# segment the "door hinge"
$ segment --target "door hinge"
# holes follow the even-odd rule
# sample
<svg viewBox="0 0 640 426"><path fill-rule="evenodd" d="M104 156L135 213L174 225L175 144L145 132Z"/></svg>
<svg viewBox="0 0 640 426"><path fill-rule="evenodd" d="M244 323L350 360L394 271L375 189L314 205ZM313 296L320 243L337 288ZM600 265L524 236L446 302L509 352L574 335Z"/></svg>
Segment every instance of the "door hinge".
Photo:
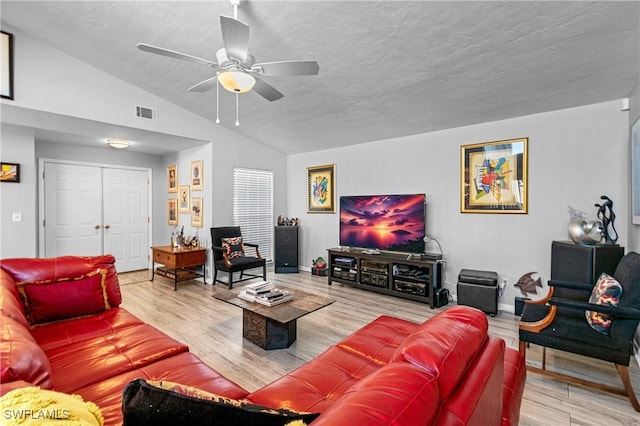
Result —
<svg viewBox="0 0 640 426"><path fill-rule="evenodd" d="M43 170L42 175L43 181L45 178L45 173Z"/></svg>
<svg viewBox="0 0 640 426"><path fill-rule="evenodd" d="M46 225L46 220L43 220L43 227L47 226Z"/></svg>
<svg viewBox="0 0 640 426"><path fill-rule="evenodd" d="M148 217L148 223L150 223L150 217Z"/></svg>

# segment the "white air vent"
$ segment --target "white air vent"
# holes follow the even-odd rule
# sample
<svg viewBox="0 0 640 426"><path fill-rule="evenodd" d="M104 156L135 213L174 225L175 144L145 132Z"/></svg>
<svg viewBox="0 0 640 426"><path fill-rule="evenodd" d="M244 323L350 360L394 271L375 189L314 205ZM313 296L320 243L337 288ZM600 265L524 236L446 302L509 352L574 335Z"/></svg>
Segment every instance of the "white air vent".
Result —
<svg viewBox="0 0 640 426"><path fill-rule="evenodd" d="M152 108L149 108L137 105L136 108L136 116L143 119L147 119L157 121L157 110Z"/></svg>

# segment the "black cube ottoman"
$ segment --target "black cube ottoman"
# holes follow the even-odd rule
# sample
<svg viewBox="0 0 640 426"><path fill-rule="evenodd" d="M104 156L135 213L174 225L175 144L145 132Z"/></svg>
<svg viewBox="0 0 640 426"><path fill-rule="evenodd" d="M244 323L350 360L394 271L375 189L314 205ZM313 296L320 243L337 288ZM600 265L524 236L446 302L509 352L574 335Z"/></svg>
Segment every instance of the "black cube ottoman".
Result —
<svg viewBox="0 0 640 426"><path fill-rule="evenodd" d="M494 316L498 313L498 276L496 272L464 269L459 272L457 287L457 304L474 307Z"/></svg>

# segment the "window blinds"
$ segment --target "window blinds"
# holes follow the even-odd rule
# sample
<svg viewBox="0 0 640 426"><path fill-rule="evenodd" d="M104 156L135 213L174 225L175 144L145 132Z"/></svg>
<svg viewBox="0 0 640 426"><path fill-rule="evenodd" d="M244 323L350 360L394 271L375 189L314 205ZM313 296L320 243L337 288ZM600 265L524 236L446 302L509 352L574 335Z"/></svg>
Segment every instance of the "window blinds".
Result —
<svg viewBox="0 0 640 426"><path fill-rule="evenodd" d="M234 179L233 218L235 227L240 225L244 241L258 244L261 256L269 261L273 260L273 228L274 224L273 213L273 171L268 171L234 167Z"/></svg>

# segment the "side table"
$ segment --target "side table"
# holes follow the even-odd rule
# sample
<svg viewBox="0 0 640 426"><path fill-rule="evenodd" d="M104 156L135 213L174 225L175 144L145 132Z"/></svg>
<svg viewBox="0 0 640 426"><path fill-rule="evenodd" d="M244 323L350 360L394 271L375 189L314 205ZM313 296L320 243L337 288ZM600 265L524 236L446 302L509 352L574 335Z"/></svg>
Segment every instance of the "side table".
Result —
<svg viewBox="0 0 640 426"><path fill-rule="evenodd" d="M178 289L177 282L193 279L199 277L203 277L206 285L206 248L178 248L170 246L157 246L152 248L152 274L151 281L153 281L156 272L155 263L159 263L165 266L158 269L158 274L174 279L174 291ZM196 268L202 265L202 274L198 273Z"/></svg>

